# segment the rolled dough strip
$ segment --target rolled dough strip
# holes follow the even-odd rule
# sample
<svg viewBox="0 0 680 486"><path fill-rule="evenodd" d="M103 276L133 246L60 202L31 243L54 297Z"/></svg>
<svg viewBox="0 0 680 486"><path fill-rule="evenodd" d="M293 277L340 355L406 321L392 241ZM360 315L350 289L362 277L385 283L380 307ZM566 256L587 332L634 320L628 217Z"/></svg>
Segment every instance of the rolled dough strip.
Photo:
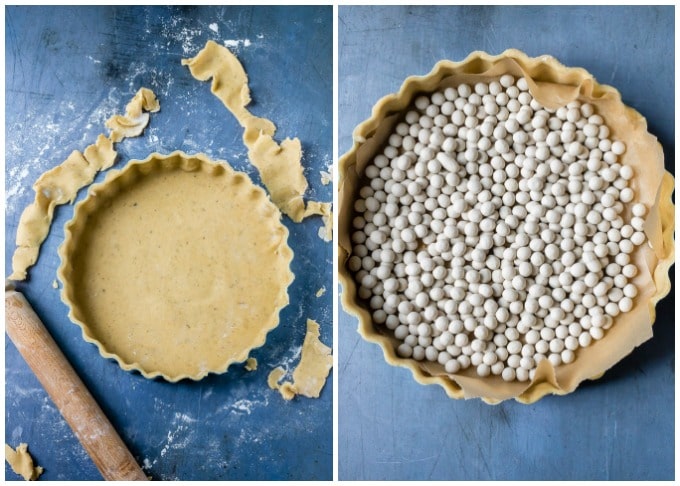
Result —
<svg viewBox="0 0 680 486"><path fill-rule="evenodd" d="M5 458L8 463L16 474L21 475L26 481L37 480L44 470L41 466L35 466L32 458L28 451L28 445L25 443L20 443L16 450L7 444L5 446Z"/></svg>
<svg viewBox="0 0 680 486"><path fill-rule="evenodd" d="M99 135L95 143L87 147L83 153L75 149L64 162L42 174L33 186L35 193L34 202L25 209L21 216L17 230L16 243L17 247L12 260L13 273L8 278L14 280L24 280L27 275L27 269L37 261L40 246L48 235L55 207L75 200L79 189L91 183L98 172L109 168L114 164L117 154L112 144L125 138L139 135L148 123L149 115L143 110L155 112L161 108L153 92L145 88L141 88L126 107L126 116L115 115L105 123L112 131L110 137Z"/></svg>
<svg viewBox="0 0 680 486"><path fill-rule="evenodd" d="M208 41L203 49L193 58L182 60L182 65L187 65L194 78L201 81L206 81L212 78L211 90L233 114L244 129L243 140L247 148L250 161L258 170L262 181L267 188L274 203L295 222L299 222L306 217L313 215L321 215L326 228L322 234L326 242L332 240L332 227L331 204L312 201L305 207L303 196L308 186L301 163L302 150L299 139L286 139L279 145L272 139L277 127L269 120L254 116L245 108L251 100L248 84L248 77L238 59L226 48L212 41Z"/></svg>
<svg viewBox="0 0 680 486"><path fill-rule="evenodd" d="M284 399L290 400L296 395L301 395L311 398L318 398L333 364L332 349L319 341L319 324L311 319L307 319L307 330L301 354L301 359L293 374L293 382L278 383L285 373L282 367L275 368L269 375L268 382L270 388L279 390Z"/></svg>

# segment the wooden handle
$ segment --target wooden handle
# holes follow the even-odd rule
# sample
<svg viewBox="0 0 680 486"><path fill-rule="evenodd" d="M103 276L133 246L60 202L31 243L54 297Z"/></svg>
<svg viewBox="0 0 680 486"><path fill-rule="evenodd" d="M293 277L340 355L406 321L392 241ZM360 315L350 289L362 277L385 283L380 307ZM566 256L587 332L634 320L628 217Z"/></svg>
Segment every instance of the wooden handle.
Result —
<svg viewBox="0 0 680 486"><path fill-rule="evenodd" d="M135 460L113 427L73 369L23 295L14 290L6 290L6 332L37 377L103 476L107 480L144 480L148 479Z"/></svg>

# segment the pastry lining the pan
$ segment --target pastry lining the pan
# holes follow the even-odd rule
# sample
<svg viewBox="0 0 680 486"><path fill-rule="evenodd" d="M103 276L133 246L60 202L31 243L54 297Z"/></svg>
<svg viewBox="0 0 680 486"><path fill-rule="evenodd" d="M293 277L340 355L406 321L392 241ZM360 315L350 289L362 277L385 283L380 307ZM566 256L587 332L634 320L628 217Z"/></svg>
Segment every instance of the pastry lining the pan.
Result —
<svg viewBox="0 0 680 486"><path fill-rule="evenodd" d="M123 368L139 370L147 377L161 376L170 381L186 378L199 379L211 372L224 372L230 364L245 361L251 350L264 344L267 333L279 324L279 311L289 303L287 288L294 278L290 268L293 253L287 244L288 231L280 220L280 213L260 187L254 185L245 174L235 171L227 163L215 163L203 156L175 152L166 156L154 154L144 161L131 161L122 171L111 173L103 183L92 186L87 198L76 206L73 220L65 227L66 239L59 252L63 263L58 272L63 284L62 298L70 306L70 318L82 327L85 339L96 344L103 356L116 359Z"/></svg>
<svg viewBox="0 0 680 486"><path fill-rule="evenodd" d="M421 384L440 384L452 398L482 397L487 402L496 403L511 397L528 404L549 393L566 394L574 390L581 381L598 377L635 348L651 337L656 302L670 291L668 270L674 259L672 239L674 209L670 196L673 189L673 177L664 170L663 152L656 138L647 132L647 121L637 112L623 104L619 93L614 88L598 84L592 76L583 69L565 67L550 56L531 58L514 48L494 57L477 50L462 62L440 61L427 76L407 78L398 93L384 97L374 107L372 117L355 128L353 148L340 159L339 210L339 276L343 286L343 305L351 312L359 316L359 332L366 340L380 344L389 364L407 367ZM350 235L353 201L365 167L385 142L392 129L416 95L460 84L494 79L506 73L527 78L532 95L545 106L555 109L577 98L591 103L608 122L614 137L626 142L627 150L621 162L634 168L636 177L631 181L639 202L650 208L644 229L650 243L634 253L634 260L641 272L634 278L640 290L631 312L617 317L617 321L606 337L582 352L578 359L570 364L554 368L545 360L540 363L534 380L530 383L505 383L499 377L477 378L462 373L450 375L437 363L423 363L398 357L394 340L373 323L365 307L356 297L356 286L346 264L351 247Z"/></svg>

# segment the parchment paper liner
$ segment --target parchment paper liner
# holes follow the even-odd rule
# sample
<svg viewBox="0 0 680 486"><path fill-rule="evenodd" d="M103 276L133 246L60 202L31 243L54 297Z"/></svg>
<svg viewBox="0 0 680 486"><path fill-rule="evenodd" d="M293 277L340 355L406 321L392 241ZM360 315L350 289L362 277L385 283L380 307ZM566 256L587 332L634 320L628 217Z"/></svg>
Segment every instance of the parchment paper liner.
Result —
<svg viewBox="0 0 680 486"><path fill-rule="evenodd" d="M131 160L121 171L110 171L102 183L92 185L88 191L88 197L75 206L73 219L65 224L65 239L58 252L62 262L58 270L58 277L63 284L61 299L69 308L69 318L80 327L85 341L95 344L103 357L116 360L122 369L129 371L138 371L145 377L151 379L159 376L170 382L176 382L186 378L197 381L210 373L224 373L231 364L245 361L252 350L262 346L265 342L267 333L279 325L279 311L289 304L287 288L294 279L294 275L289 268L294 254L287 244L288 230L280 221L281 217L279 210L273 205L262 188L253 184L246 174L236 171L224 161L213 161L203 154L188 155L180 150L166 155L153 153L143 160ZM169 375L161 371L146 368L137 362L127 362L120 356L108 350L105 342L100 341L83 317L75 297L73 269L71 257L78 244L78 238L87 224L87 216L94 212L101 203L102 196L113 196L122 189L131 185L140 178L154 172L182 170L188 173L199 171L218 177L226 177L228 182L235 184L248 184L253 187L249 191L248 200L253 204L264 204L264 209L260 212L275 225L276 233L271 236L279 239L275 249L280 261L277 265L276 269L284 269L281 275L276 274L281 284L278 292L267 305L273 305L269 321L257 323L259 327L252 342L252 346L235 351L239 354L225 359L221 366L200 369L196 371ZM184 349L168 350L181 353ZM252 217L257 217L257 211L252 211Z"/></svg>
<svg viewBox="0 0 680 486"><path fill-rule="evenodd" d="M674 207L671 200L674 184L673 176L665 170L662 148L655 137L648 133L646 120L636 111L624 105L618 91L612 87L599 84L585 69L565 67L551 56L531 58L516 49L510 49L497 56L478 51L471 53L463 62L439 61L428 75L407 77L398 93L385 96L374 105L371 117L355 127L353 147L339 159L339 277L343 286L342 303L346 310L359 318L359 333L366 340L380 345L389 364L408 368L420 384L439 384L451 398L479 397L492 404L511 398L523 403L532 403L548 394L566 394L572 392L583 380L599 378L604 372L652 336L651 326L655 319L655 304L671 290L668 271L674 260L673 232L674 228ZM367 306L358 300L356 284L346 264L351 252L353 204L358 192L364 168L384 145L394 127L417 94L428 93L450 86L494 79L505 73L526 77L533 96L546 107L555 109L577 98L594 105L611 130L610 138L625 141L628 150L618 161L634 168L635 176L630 184L636 195L634 202L642 202L650 208L644 228L650 243L638 248L632 257L641 272L632 280L638 286L639 294L634 300L634 308L628 313L619 315L603 339L576 351L577 358L573 363L555 368L546 360L539 363L534 381L506 383L499 377L478 378L471 369L449 376L439 363L422 362L398 357L395 351L398 342L386 328L373 325Z"/></svg>

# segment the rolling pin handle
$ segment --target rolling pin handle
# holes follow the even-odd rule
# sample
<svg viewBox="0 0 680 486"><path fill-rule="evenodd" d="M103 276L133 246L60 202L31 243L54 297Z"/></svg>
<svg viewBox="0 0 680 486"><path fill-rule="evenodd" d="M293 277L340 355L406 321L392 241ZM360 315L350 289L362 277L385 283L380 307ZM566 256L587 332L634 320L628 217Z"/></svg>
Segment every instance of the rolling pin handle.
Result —
<svg viewBox="0 0 680 486"><path fill-rule="evenodd" d="M49 395L68 424L103 476L107 480L148 480L112 425L67 360L24 296L6 285L6 332L16 347Z"/></svg>

